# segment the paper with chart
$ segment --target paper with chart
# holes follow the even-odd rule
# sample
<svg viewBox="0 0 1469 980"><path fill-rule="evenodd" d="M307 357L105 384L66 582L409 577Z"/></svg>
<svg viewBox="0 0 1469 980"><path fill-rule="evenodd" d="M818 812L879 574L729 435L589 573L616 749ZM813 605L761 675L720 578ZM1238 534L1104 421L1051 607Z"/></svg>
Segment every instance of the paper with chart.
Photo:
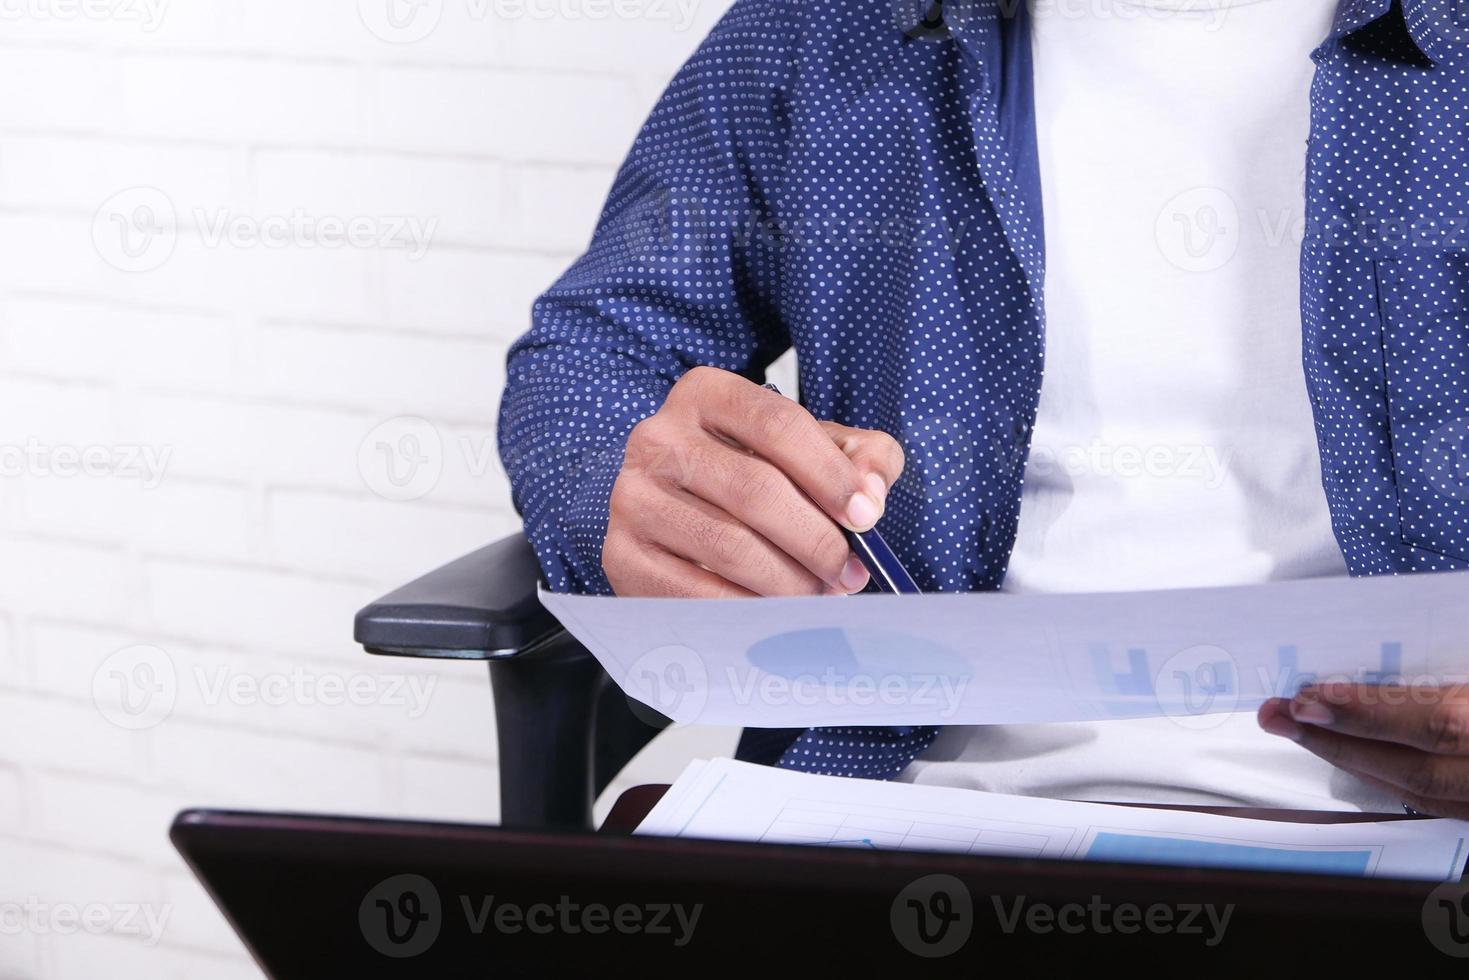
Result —
<svg viewBox="0 0 1469 980"><path fill-rule="evenodd" d="M862 848L940 851L1031 858L1074 859L1235 868L1354 876L1454 880L1462 874L1469 851L1469 822L1444 819L1390 821L1344 824L1307 824L1238 818L1190 812L1011 796L961 789L815 775L720 759L692 763L635 832L639 834Z"/></svg>
<svg viewBox="0 0 1469 980"><path fill-rule="evenodd" d="M679 722L767 727L1053 722L1168 715L1202 727L1217 713L1253 709L1271 696L1290 695L1311 678L1441 684L1469 681L1469 571L1357 579L1343 577L1235 587L1095 594L943 594L717 600L619 598L542 593L541 602L593 653L626 694Z"/></svg>

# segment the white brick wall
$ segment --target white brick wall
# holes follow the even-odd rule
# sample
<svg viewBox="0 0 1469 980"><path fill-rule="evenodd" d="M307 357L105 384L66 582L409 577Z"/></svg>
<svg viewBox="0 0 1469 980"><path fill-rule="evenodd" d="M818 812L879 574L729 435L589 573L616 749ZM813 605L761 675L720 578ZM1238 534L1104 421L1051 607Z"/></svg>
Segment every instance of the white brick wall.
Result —
<svg viewBox="0 0 1469 980"><path fill-rule="evenodd" d="M517 525L493 446L506 343L523 328L530 301L584 244L617 163L662 84L728 5L723 0L430 0L401 32L385 18L391 0L18 0L0 10L0 688L0 903L166 913L159 937L130 932L118 911L100 935L29 926L0 935L0 978L253 977L253 966L166 842L167 821L182 806L217 805L493 821L498 813L491 701L480 666L368 659L349 639L352 612L379 593ZM441 472L409 500L397 500L382 449L416 434ZM670 776L691 753L728 749L730 734L684 731L659 742L629 781ZM331 248L287 227L283 242L242 238L299 217L315 224L361 222L362 241Z"/></svg>

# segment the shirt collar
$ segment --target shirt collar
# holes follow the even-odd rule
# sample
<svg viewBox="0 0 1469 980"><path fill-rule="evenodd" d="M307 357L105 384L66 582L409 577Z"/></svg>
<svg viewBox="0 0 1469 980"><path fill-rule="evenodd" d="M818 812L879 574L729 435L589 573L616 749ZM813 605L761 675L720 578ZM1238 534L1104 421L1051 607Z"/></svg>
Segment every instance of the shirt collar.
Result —
<svg viewBox="0 0 1469 980"><path fill-rule="evenodd" d="M1455 11L1461 0L1340 0L1332 31L1332 38L1339 40L1382 21L1382 27L1400 31L1424 59L1425 67L1433 67L1449 56L1456 46L1469 40L1469 16Z"/></svg>
<svg viewBox="0 0 1469 980"><path fill-rule="evenodd" d="M1340 0L1332 29L1332 38L1339 40L1385 18L1393 18L1387 25L1403 32L1429 67L1442 62L1456 46L1469 42L1469 13L1455 13L1465 0ZM932 39L961 34L968 23L981 17L1003 13L1007 7L1027 0L890 0L897 29L911 39Z"/></svg>

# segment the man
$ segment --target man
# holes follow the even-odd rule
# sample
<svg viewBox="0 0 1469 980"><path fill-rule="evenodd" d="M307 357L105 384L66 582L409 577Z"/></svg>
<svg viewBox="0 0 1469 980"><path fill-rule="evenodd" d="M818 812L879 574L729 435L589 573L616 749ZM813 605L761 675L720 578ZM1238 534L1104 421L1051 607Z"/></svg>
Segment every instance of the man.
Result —
<svg viewBox="0 0 1469 980"><path fill-rule="evenodd" d="M620 172L590 249L535 306L533 329L512 348L500 434L518 505L552 587L630 595L721 596L852 593L867 581L838 531L877 523L925 590L1098 590L1236 584L1302 576L1432 571L1469 566L1469 495L1455 453L1469 429L1469 144L1469 29L1449 0L948 0L941 9L895 11L884 1L739 0L659 101ZM1374 688L1328 684L1197 731L1158 718L1083 725L807 730L781 749L780 766L1056 796L1364 809L1406 805L1431 814L1469 817L1469 691L1450 685ZM767 364L792 344L799 355L802 407L756 385Z"/></svg>

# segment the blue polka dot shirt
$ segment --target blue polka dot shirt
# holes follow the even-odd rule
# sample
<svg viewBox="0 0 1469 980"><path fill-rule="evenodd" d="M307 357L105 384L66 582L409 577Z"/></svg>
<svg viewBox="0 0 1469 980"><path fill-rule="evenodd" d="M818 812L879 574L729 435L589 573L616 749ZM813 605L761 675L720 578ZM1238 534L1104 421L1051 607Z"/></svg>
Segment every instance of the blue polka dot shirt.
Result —
<svg viewBox="0 0 1469 980"><path fill-rule="evenodd" d="M621 167L588 250L534 305L531 329L513 345L499 427L500 449L527 532L553 590L609 593L600 562L611 491L630 429L658 409L672 384L694 365L712 365L759 379L770 361L795 346L804 404L818 417L890 432L904 444L909 466L891 493L881 529L924 590L989 590L1001 585L1015 534L1023 470L1041 382L1045 261L1026 6L1013 0L948 0L938 15L927 0L855 0L820 5L787 0L738 0L661 97ZM1301 148L1308 225L1300 269L1304 362L1333 528L1354 575L1469 567L1469 7L1455 0L1342 0L1331 33L1314 52L1310 145ZM933 730L850 729L846 734L807 733L804 769L890 777L931 740Z"/></svg>

